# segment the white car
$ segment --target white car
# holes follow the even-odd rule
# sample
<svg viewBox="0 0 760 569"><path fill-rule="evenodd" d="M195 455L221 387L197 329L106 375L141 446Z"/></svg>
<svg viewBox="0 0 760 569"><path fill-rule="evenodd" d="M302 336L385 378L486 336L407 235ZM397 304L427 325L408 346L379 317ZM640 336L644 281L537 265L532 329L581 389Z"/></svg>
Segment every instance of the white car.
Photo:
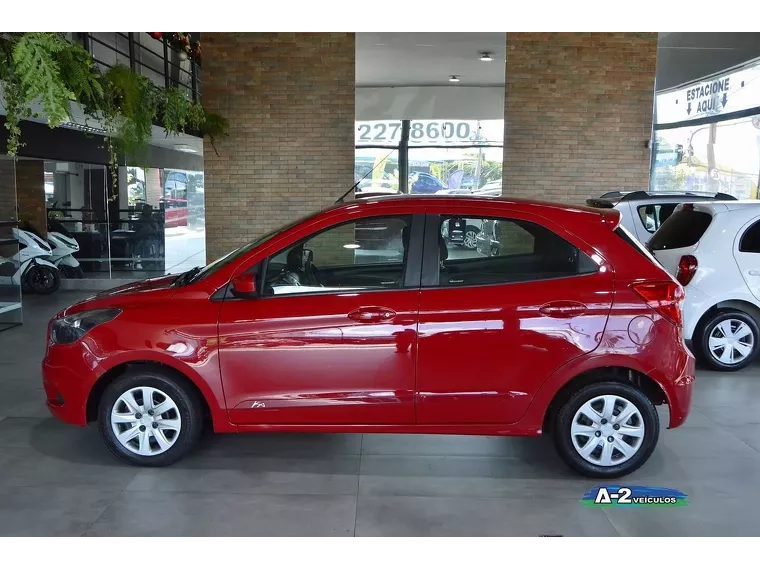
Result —
<svg viewBox="0 0 760 569"><path fill-rule="evenodd" d="M648 248L662 265L685 287L686 295L684 303L684 336L701 362L713 369L731 371L745 367L757 357L760 341L760 201L754 200L716 201L680 204L649 241Z"/></svg>
<svg viewBox="0 0 760 569"><path fill-rule="evenodd" d="M639 240L642 244L646 244L652 236L673 212L678 204L688 202L711 200L734 200L732 196L720 193L716 194L693 192L679 193L635 191L627 192L613 191L604 194L599 198L587 200L587 205L600 208L614 208L621 212L621 224Z"/></svg>

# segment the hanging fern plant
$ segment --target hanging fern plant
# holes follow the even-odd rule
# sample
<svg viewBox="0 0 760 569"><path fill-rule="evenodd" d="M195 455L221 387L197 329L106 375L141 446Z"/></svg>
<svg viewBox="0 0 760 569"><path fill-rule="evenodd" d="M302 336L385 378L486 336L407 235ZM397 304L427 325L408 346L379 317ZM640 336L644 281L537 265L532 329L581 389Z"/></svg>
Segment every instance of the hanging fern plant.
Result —
<svg viewBox="0 0 760 569"><path fill-rule="evenodd" d="M56 127L69 120L72 102L80 104L87 118L101 123L106 132L105 141L115 188L119 153L123 153L139 163L145 158L152 135L152 124L162 124L168 136L188 131L201 132L208 135L213 145L215 138L226 134L228 123L223 117L206 112L201 104L192 101L177 89L161 89L128 67L116 65L103 74L98 71L89 52L80 46L69 42L61 33L17 33L0 34L0 76L6 108L7 153L15 157L20 149L21 121L32 117L34 105L40 105L49 125Z"/></svg>

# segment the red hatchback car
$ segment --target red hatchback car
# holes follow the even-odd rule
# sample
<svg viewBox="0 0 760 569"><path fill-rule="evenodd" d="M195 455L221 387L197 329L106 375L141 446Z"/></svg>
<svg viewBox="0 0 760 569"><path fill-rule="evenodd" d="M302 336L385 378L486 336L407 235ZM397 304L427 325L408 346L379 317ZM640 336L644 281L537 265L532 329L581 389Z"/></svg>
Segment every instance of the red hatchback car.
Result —
<svg viewBox="0 0 760 569"><path fill-rule="evenodd" d="M620 224L618 211L501 198L433 197L374 198L337 205L262 237L199 270L143 281L95 295L62 311L50 322L43 374L49 408L56 417L78 426L96 421L107 447L119 457L137 465L168 465L187 453L197 441L206 420L216 432L287 431L552 436L563 459L579 472L596 477L617 477L639 468L653 452L660 432L655 405L668 404L671 429L682 424L688 415L694 378L694 359L683 343L681 323L682 288ZM499 250L486 255L465 247L448 246L441 233L444 222L499 223ZM363 247L370 228L385 238Z"/></svg>

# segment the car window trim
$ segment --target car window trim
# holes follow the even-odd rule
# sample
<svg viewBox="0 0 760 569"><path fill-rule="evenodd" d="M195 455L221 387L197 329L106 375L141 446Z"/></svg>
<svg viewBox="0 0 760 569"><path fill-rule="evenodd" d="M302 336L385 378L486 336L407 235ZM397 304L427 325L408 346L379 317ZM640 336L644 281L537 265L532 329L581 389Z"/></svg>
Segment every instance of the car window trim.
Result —
<svg viewBox="0 0 760 569"><path fill-rule="evenodd" d="M395 213L393 214L374 214L341 221L285 245L266 257L260 262L263 268L262 272L260 292L255 299L241 299L259 301L268 299L300 297L365 293L404 291L419 289L422 269L422 239L426 222L424 213ZM402 286L395 288L352 289L319 291L312 291L301 293L294 293L279 295L265 295L263 289L269 262L273 258L287 249L312 238L316 235L326 232L345 224L358 222L366 219L411 216L409 249L403 268L403 279Z"/></svg>

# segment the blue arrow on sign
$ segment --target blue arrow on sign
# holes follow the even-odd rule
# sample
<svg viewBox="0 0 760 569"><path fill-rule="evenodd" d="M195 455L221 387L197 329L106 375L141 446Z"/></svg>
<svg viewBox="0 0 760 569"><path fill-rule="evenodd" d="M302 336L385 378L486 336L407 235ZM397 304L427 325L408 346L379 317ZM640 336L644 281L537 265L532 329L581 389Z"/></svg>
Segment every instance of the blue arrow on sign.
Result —
<svg viewBox="0 0 760 569"><path fill-rule="evenodd" d="M691 107L691 102L689 102L687 106L687 115L690 115Z"/></svg>
<svg viewBox="0 0 760 569"><path fill-rule="evenodd" d="M722 99L722 106L725 107L727 102L727 94L724 92Z"/></svg>

